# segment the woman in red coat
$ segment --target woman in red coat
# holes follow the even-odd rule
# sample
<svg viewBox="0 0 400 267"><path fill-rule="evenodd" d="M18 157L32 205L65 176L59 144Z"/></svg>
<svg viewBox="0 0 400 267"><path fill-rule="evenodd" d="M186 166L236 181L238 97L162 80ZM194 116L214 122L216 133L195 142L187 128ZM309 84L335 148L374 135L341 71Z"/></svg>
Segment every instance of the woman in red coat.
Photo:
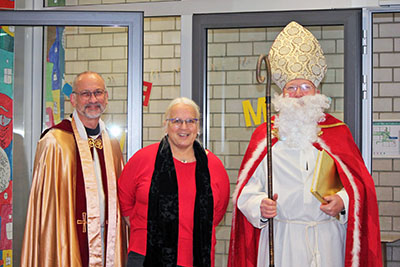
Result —
<svg viewBox="0 0 400 267"><path fill-rule="evenodd" d="M166 136L158 143L150 145L138 151L127 163L119 180L119 197L122 214L130 226L130 237L128 261L128 266L214 266L215 238L215 228L224 216L229 200L229 181L228 176L220 160L212 153L204 149L196 139L199 131L199 108L192 100L185 98L177 98L171 102L165 113L164 127Z"/></svg>

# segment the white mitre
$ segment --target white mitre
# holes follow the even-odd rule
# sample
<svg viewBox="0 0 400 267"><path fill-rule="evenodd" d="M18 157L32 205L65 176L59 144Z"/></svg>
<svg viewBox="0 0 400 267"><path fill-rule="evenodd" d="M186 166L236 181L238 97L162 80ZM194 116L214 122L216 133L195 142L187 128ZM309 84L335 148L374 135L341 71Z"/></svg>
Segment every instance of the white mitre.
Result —
<svg viewBox="0 0 400 267"><path fill-rule="evenodd" d="M311 81L317 87L323 78L327 70L327 66L323 51L318 41L311 32L296 22L292 21L280 32L271 47L268 57L271 67L272 79L282 90L286 84L286 83L294 79L305 79Z"/></svg>

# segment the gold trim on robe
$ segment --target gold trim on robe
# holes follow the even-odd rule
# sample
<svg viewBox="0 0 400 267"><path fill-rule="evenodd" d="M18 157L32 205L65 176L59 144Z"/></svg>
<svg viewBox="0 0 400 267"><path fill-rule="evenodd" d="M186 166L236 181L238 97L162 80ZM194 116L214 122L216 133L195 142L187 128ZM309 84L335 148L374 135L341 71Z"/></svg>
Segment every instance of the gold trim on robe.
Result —
<svg viewBox="0 0 400 267"><path fill-rule="evenodd" d="M76 178L77 171L76 156L76 144L74 136L71 132L58 129L51 129L38 143L35 159L31 191L28 206L26 225L21 254L21 266L28 267L47 267L82 266L76 224L75 208ZM125 266L126 254L125 226L121 219L116 191L116 183L123 166L122 154L117 140L111 140L103 130L102 134L107 174L108 191L109 197L107 250L105 267L111 266L120 267ZM97 188L90 188L91 192L86 191L88 222L89 258L90 266L102 266L100 224ZM91 179L95 179L93 163L87 141L83 140L86 148L79 152L86 185L87 174ZM84 144L75 130L78 147Z"/></svg>
<svg viewBox="0 0 400 267"><path fill-rule="evenodd" d="M117 211L119 208L117 199L117 195L116 177L115 171L114 164L110 156L112 152L110 139L106 131L103 131L102 134L104 153L106 167L107 177L114 177L114 179L107 179L108 193L108 224L107 239L106 262L105 266L114 266L115 250L116 235L117 223L118 216Z"/></svg>
<svg viewBox="0 0 400 267"><path fill-rule="evenodd" d="M71 122L81 161L82 169L84 180L86 196L87 222L87 229L89 252L89 266L95 266L102 267L102 245L101 234L100 211L98 193L98 188L92 155L89 148L88 141L80 137L74 118L73 117Z"/></svg>
<svg viewBox="0 0 400 267"><path fill-rule="evenodd" d="M347 125L343 122L339 122L339 123L332 124L322 125L320 123L319 127L322 128L330 128L340 126Z"/></svg>

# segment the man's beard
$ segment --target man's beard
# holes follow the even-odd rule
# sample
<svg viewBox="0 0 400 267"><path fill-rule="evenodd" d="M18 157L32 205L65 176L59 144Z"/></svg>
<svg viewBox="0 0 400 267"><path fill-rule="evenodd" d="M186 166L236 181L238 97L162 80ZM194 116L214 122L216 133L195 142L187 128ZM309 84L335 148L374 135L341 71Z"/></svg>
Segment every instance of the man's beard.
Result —
<svg viewBox="0 0 400 267"><path fill-rule="evenodd" d="M330 99L324 95L320 94L310 95L297 98L283 97L283 95L275 96L273 102L275 109L279 114L276 118L273 126L279 130L279 136L289 147L296 148L304 148L317 141L319 130L318 123L325 120L325 114L322 112L330 106Z"/></svg>
<svg viewBox="0 0 400 267"><path fill-rule="evenodd" d="M104 112L105 110L105 106L104 106L100 103L97 103L93 104L87 104L83 106L83 109L77 109L79 113L89 119L96 119L100 117ZM96 114L91 114L88 110L91 106L95 106L99 108L99 112L95 113Z"/></svg>

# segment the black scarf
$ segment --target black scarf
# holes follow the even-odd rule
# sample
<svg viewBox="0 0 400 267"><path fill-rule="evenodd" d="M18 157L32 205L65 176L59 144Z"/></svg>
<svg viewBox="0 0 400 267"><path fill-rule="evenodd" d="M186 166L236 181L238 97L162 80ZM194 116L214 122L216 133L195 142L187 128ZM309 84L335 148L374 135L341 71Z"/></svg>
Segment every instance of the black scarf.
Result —
<svg viewBox="0 0 400 267"><path fill-rule="evenodd" d="M177 265L178 230L179 220L179 211L178 188L176 173L172 154L168 140L168 135L161 140L159 145L150 187L148 204L147 241L147 246L144 267L151 267L166 266L171 267ZM211 266L211 245L213 221L213 198L210 181L210 175L208 167L208 160L205 151L197 141L194 141L193 147L196 160L196 168L195 172L196 186L196 194L194 211L193 240L193 266L198 267L206 267Z"/></svg>

